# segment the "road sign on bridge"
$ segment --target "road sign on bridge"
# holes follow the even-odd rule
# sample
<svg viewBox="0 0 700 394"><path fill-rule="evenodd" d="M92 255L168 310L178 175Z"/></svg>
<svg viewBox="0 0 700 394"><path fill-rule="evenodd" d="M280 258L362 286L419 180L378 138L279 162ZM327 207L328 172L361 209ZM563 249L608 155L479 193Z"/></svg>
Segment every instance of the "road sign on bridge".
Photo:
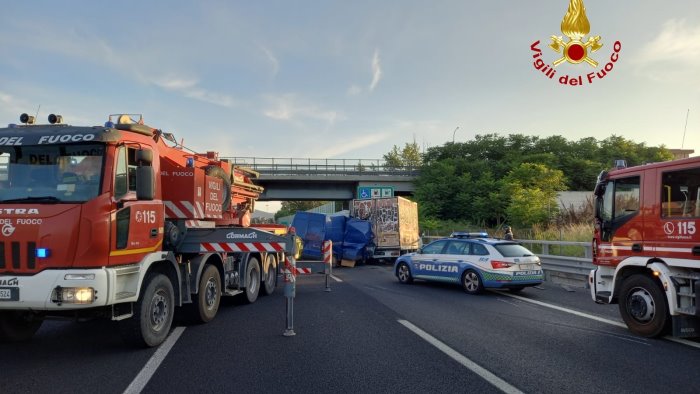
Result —
<svg viewBox="0 0 700 394"><path fill-rule="evenodd" d="M361 186L363 187L358 187L357 196L358 199L368 199L377 198L394 197L394 188L390 186Z"/></svg>

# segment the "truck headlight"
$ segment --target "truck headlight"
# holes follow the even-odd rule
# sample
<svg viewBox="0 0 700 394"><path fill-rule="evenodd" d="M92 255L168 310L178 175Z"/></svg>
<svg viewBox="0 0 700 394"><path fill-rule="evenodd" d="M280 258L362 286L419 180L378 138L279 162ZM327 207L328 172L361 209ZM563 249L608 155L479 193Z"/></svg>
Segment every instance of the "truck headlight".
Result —
<svg viewBox="0 0 700 394"><path fill-rule="evenodd" d="M65 303L72 304L89 304L94 302L95 298L95 290L91 287L66 287L56 286L52 295L52 302L59 304Z"/></svg>

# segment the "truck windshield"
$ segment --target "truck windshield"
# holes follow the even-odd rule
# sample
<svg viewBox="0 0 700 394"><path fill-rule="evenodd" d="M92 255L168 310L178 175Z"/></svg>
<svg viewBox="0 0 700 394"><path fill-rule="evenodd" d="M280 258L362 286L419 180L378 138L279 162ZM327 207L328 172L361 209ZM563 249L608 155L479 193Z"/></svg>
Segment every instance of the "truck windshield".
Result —
<svg viewBox="0 0 700 394"><path fill-rule="evenodd" d="M99 194L105 146L100 144L79 144L73 145L4 146L0 148L0 203L51 202L55 203L68 202L83 202L94 198Z"/></svg>

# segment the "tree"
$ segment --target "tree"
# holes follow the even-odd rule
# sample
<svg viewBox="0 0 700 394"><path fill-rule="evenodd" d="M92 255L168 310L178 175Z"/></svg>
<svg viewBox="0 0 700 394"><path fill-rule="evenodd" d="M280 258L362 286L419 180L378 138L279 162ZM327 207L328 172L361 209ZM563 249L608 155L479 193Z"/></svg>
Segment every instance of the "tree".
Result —
<svg viewBox="0 0 700 394"><path fill-rule="evenodd" d="M566 189L565 180L562 171L549 168L540 164L524 163L511 171L505 178L504 193L510 194L510 200L506 209L507 217L517 226L531 226L537 223L545 223L559 211L556 198L558 192Z"/></svg>
<svg viewBox="0 0 700 394"><path fill-rule="evenodd" d="M399 149L399 146L394 145L391 151L384 155L383 156L385 163L385 167L390 168L412 167L417 168L421 166L422 160L418 144L414 141L413 143L406 143L403 149Z"/></svg>
<svg viewBox="0 0 700 394"><path fill-rule="evenodd" d="M600 171L611 167L614 159L626 159L629 165L663 161L672 159L672 155L664 146L650 147L614 135L601 141L590 137L571 142L559 135L543 138L519 134L501 135L492 133L475 136L472 140L431 147L422 155L423 162L420 175L416 181L415 197L421 207L422 216L429 218L467 220L479 225L500 225L506 218L514 224L526 226L550 220L559 209L555 199L559 191L566 190L591 191ZM404 151L395 148L385 156L386 161L399 165Z"/></svg>
<svg viewBox="0 0 700 394"><path fill-rule="evenodd" d="M328 201L283 201L280 210L275 213L275 219L286 216L294 214L299 211L306 211L324 204Z"/></svg>

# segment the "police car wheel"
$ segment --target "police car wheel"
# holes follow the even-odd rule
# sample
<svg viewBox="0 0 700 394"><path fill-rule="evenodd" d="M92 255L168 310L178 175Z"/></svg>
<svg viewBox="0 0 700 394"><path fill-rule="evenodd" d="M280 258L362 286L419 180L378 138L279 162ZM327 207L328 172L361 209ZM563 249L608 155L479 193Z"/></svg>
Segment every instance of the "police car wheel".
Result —
<svg viewBox="0 0 700 394"><path fill-rule="evenodd" d="M412 283L413 279L411 274L410 269L406 263L400 263L398 267L397 268L397 275L399 282L405 284Z"/></svg>
<svg viewBox="0 0 700 394"><path fill-rule="evenodd" d="M462 284L464 291L470 294L480 294L484 290L483 284L477 272L470 269L465 271L462 277Z"/></svg>

